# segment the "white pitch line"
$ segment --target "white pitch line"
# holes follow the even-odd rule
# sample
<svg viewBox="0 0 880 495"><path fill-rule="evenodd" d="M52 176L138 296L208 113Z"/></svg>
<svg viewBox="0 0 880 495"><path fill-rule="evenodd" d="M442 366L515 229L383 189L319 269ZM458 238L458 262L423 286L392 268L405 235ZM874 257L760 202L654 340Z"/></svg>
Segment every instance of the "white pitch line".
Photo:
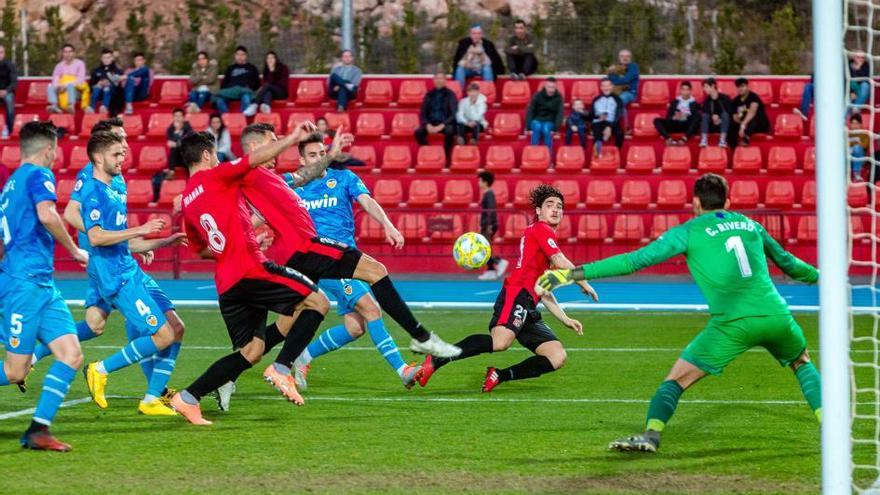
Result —
<svg viewBox="0 0 880 495"><path fill-rule="evenodd" d="M17 417L31 415L35 412L36 408L28 408L26 409L0 414L0 420L12 419ZM90 397L84 397L86 398L75 399L62 402L61 406L62 408L66 407L73 406L93 401Z"/></svg>

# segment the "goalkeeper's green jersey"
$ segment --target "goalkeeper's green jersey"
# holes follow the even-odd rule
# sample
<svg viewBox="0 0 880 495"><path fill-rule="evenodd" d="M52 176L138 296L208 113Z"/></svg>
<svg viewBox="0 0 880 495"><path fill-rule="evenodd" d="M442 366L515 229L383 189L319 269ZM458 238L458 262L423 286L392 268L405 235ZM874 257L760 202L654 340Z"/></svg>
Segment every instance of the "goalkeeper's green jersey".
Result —
<svg viewBox="0 0 880 495"><path fill-rule="evenodd" d="M818 270L784 250L766 231L760 224L739 213L718 210L706 213L685 223L670 229L657 240L638 250L584 265L583 270L587 280L629 274L664 261L679 254L684 254L689 269L707 302L712 316L724 321L753 316L767 316L789 314L789 308L770 279L767 256L784 272L795 280L814 284L818 279Z"/></svg>

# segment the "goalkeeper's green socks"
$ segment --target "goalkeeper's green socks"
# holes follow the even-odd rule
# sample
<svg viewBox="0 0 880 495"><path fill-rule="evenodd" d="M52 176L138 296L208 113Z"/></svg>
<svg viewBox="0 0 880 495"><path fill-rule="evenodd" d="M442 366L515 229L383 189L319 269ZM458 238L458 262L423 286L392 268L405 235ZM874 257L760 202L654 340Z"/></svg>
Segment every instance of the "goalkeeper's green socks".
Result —
<svg viewBox="0 0 880 495"><path fill-rule="evenodd" d="M811 362L807 362L796 369L795 374L807 403L818 419L821 423L821 411L822 407L821 400L821 380L819 372Z"/></svg>
<svg viewBox="0 0 880 495"><path fill-rule="evenodd" d="M668 380L661 383L652 399L648 410L646 430L651 431L662 432L666 424L674 413L680 398L684 390L678 382L674 380Z"/></svg>

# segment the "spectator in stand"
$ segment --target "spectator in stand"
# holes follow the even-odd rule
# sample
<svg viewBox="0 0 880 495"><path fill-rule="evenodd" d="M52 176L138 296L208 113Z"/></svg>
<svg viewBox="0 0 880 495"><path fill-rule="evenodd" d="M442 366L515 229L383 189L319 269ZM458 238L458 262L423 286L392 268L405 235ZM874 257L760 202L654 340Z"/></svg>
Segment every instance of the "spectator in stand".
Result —
<svg viewBox="0 0 880 495"><path fill-rule="evenodd" d="M346 111L350 100L356 98L359 86L362 79L362 70L354 64L354 56L352 50L343 50L340 55L340 62L332 67L329 80L329 97L337 101L337 112L342 112Z"/></svg>
<svg viewBox="0 0 880 495"><path fill-rule="evenodd" d="M232 143L230 133L223 122L221 114L217 113L210 114L209 127L205 130L211 134L214 139L218 158L220 162L227 162L237 159L231 150Z"/></svg>
<svg viewBox="0 0 880 495"><path fill-rule="evenodd" d="M849 62L849 67L851 80L849 90L851 95L851 99L855 105L864 105L868 104L871 94L871 86L870 82L871 76L871 65L864 52L860 51L854 53Z"/></svg>
<svg viewBox="0 0 880 495"><path fill-rule="evenodd" d="M493 173L486 171L478 173L478 185L481 195L480 205L481 209L480 220L480 233L491 243L498 230L499 224L497 213L497 204L494 192L491 188L494 182L495 178ZM479 280L495 280L501 277L507 269L509 262L497 256L492 256L487 263L487 270L479 276Z"/></svg>
<svg viewBox="0 0 880 495"><path fill-rule="evenodd" d="M325 117L320 117L315 122L317 129L324 137L324 143L326 146L330 146L335 136L335 132L332 128L331 130Z"/></svg>
<svg viewBox="0 0 880 495"><path fill-rule="evenodd" d="M145 55L139 51L133 54L133 66L124 72L124 80L125 114L129 115L133 114L133 103L143 101L149 97L150 89L153 78L152 70L147 66Z"/></svg>
<svg viewBox="0 0 880 495"><path fill-rule="evenodd" d="M184 119L184 110L181 108L175 108L172 112L173 119L171 124L166 131L167 146L169 150L167 169L159 171L152 177L153 199L154 202L158 201L162 184L166 180L172 180L175 176L177 167L184 167L180 152L180 143L183 138L194 131L190 124Z"/></svg>
<svg viewBox="0 0 880 495"><path fill-rule="evenodd" d="M665 139L667 145L686 144L689 139L697 133L701 122L699 111L699 106L692 94L692 84L688 81L683 81L679 87L679 95L669 104L665 118L654 118L654 125L661 137ZM677 140L672 138L670 133L684 133L684 140Z"/></svg>
<svg viewBox="0 0 880 495"><path fill-rule="evenodd" d="M764 104L760 97L749 89L747 78L740 77L735 82L738 95L733 101L735 111L732 117L738 139L741 140L743 146L748 146L752 135L756 133L770 133L770 124Z"/></svg>
<svg viewBox="0 0 880 495"><path fill-rule="evenodd" d="M536 145L543 139L544 144L548 147L551 157L553 150L553 133L562 124L564 103L561 95L557 89L557 83L555 77L548 77L545 82L543 88L533 95L526 112L525 121L531 134L531 144Z"/></svg>
<svg viewBox="0 0 880 495"><path fill-rule="evenodd" d="M258 107L253 101L254 93L260 86L260 77L258 69L252 64L248 62L248 52L244 46L237 46L234 55L234 63L227 67L219 90L212 99L212 103L217 111L221 113L228 113L228 102L240 100L242 113L248 117L255 115Z"/></svg>
<svg viewBox="0 0 880 495"><path fill-rule="evenodd" d="M701 128L701 138L699 147L708 147L708 133L720 132L719 146L723 149L727 147L733 104L730 97L720 92L717 86L717 81L713 78L708 78L703 81L703 89L706 96L702 105Z"/></svg>
<svg viewBox="0 0 880 495"><path fill-rule="evenodd" d="M51 113L60 113L66 111L72 114L75 110L75 104L79 93L83 93L82 108L88 107L89 98L85 97L89 90L86 78L86 68L84 63L81 59L75 58L75 50L72 44L64 44L62 51L62 59L54 68L51 82L48 87L47 97L49 105L47 110ZM66 93L66 101L60 97L62 93Z"/></svg>
<svg viewBox="0 0 880 495"><path fill-rule="evenodd" d="M256 100L259 105L259 110L265 114L271 113L271 105L273 100L286 100L288 97L288 85L290 73L288 66L279 61L277 54L273 51L268 51L265 56L264 65L262 75L263 82L256 95Z"/></svg>
<svg viewBox="0 0 880 495"><path fill-rule="evenodd" d="M85 108L86 113L93 113L96 111L102 114L108 113L114 93L118 88L123 72L117 65L115 61L115 56L112 50L106 48L102 50L100 57L100 64L91 71L89 83L91 88L91 105Z"/></svg>
<svg viewBox="0 0 880 495"><path fill-rule="evenodd" d="M581 147L586 148L587 144L586 131L590 116L585 107L583 100L575 98L572 102L572 107L571 111L566 119L564 124L566 129L565 136L565 145L570 145L573 137L573 133L577 132Z"/></svg>
<svg viewBox="0 0 880 495"><path fill-rule="evenodd" d="M187 108L188 112L193 113L200 112L207 102L211 100L212 93L219 92L218 61L209 58L208 54L204 51L198 52L196 62L193 63L189 80L193 89L189 92Z"/></svg>
<svg viewBox="0 0 880 495"><path fill-rule="evenodd" d="M534 41L528 32L525 21L517 19L514 24L514 35L509 38L505 51L507 60L507 68L510 73L511 79L518 80L522 80L536 72L538 63L534 53L535 49Z"/></svg>
<svg viewBox="0 0 880 495"><path fill-rule="evenodd" d="M851 166L852 180L859 181L863 180L862 175L862 170L865 160L870 148L870 139L869 132L863 128L863 123L861 114L856 113L851 116L849 124L848 136L849 146L849 152L851 159Z"/></svg>
<svg viewBox="0 0 880 495"><path fill-rule="evenodd" d="M630 50L626 49L621 49L618 54L618 64L613 65L609 68L608 77L614 85L614 93L618 95L623 105L622 116L624 128L628 127L627 120L626 108L631 103L637 99L637 95L639 82L639 65L632 61L632 54Z"/></svg>
<svg viewBox="0 0 880 495"><path fill-rule="evenodd" d="M495 77L504 73L504 66L497 50L492 42L483 38L483 32L480 25L474 25L470 30L469 36L460 40L453 60L453 73L461 88L466 88L466 78L479 76L485 81L493 81Z"/></svg>
<svg viewBox="0 0 880 495"><path fill-rule="evenodd" d="M479 138L480 133L488 127L488 123L485 117L487 109L486 97L480 91L479 83L472 82L468 87L466 96L459 101L456 116L458 135L458 144L465 144L469 133L471 135L470 144L476 144Z"/></svg>
<svg viewBox="0 0 880 495"><path fill-rule="evenodd" d="M449 160L456 135L456 127L455 123L457 107L456 94L446 86L446 74L438 70L433 79L435 87L426 93L420 111L420 126L415 130L414 134L419 145L428 145L428 134L443 134L447 160Z"/></svg>
<svg viewBox="0 0 880 495"><path fill-rule="evenodd" d="M600 94L593 101L591 107L592 123L591 123L594 142L594 155L599 157L603 144L613 136L615 137L615 147L622 148L624 138L620 123L624 107L621 98L614 93L614 85L608 77L600 81Z"/></svg>
<svg viewBox="0 0 880 495"><path fill-rule="evenodd" d="M805 84L803 91L799 108L794 108L793 112L802 118L802 120L806 122L808 120L810 109L814 99L814 75L811 74L809 82Z"/></svg>
<svg viewBox="0 0 880 495"><path fill-rule="evenodd" d="M6 113L5 127L0 135L3 138L7 138L14 122L15 109L14 105L17 86L17 71L13 62L5 57L5 48L0 44L0 89L0 99L2 99L5 107Z"/></svg>

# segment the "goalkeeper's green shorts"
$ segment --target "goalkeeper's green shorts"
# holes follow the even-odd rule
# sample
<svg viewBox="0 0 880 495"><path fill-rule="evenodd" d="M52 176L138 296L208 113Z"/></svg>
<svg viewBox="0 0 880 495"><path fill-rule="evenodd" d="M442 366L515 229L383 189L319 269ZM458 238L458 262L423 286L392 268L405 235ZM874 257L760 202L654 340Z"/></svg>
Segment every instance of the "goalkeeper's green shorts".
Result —
<svg viewBox="0 0 880 495"><path fill-rule="evenodd" d="M713 375L720 375L726 366L743 353L754 347L765 347L782 366L788 366L798 358L806 348L806 341L802 330L792 316L787 315L748 317L730 321L719 321L714 318L710 319L706 326L689 344L680 355L682 359Z"/></svg>

